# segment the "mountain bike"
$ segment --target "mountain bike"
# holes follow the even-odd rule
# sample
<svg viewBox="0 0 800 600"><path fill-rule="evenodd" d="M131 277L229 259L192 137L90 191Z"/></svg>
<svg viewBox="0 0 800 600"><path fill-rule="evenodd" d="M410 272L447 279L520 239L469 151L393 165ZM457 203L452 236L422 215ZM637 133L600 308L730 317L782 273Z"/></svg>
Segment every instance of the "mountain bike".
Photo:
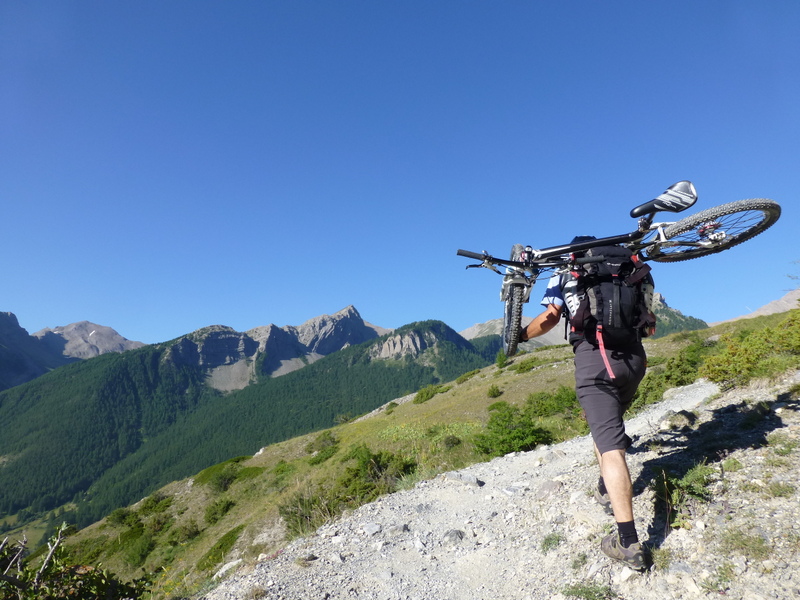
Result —
<svg viewBox="0 0 800 600"><path fill-rule="evenodd" d="M661 212L679 213L689 208L697 202L697 191L690 181L679 181L654 199L637 206L630 211L630 217L638 219L638 229L629 233L539 249L516 244L512 248L510 259L495 258L486 252L479 253L458 249L457 255L482 261L466 268L487 268L503 276L500 298L505 304L502 335L504 351L508 357L517 353L523 305L529 301L531 290L537 279L544 272L565 273L583 264L603 261L603 256L585 257L581 253L598 246L619 245L627 247L643 261L676 262L697 258L724 251L748 240L768 229L777 221L781 213L781 206L770 199L745 199L713 207L673 222L655 221L656 215ZM499 266L506 267L505 272L500 271Z"/></svg>

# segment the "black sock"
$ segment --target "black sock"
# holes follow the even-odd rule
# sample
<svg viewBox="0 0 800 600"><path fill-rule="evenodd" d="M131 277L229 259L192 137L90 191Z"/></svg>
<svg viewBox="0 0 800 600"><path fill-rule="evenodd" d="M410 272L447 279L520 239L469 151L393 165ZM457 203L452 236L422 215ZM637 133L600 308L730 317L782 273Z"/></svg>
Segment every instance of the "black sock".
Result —
<svg viewBox="0 0 800 600"><path fill-rule="evenodd" d="M621 545L626 548L639 541L634 521L627 522L617 522L620 542Z"/></svg>
<svg viewBox="0 0 800 600"><path fill-rule="evenodd" d="M599 479L598 484L598 492L599 492L601 496L607 494L607 490L602 475Z"/></svg>

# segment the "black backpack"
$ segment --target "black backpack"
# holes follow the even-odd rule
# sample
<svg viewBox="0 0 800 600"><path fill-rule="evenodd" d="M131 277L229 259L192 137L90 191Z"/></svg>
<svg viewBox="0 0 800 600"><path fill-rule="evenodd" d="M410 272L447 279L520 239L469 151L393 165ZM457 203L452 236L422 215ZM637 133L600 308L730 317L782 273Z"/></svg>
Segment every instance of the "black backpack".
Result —
<svg viewBox="0 0 800 600"><path fill-rule="evenodd" d="M649 265L644 264L639 256L621 246L602 246L588 250L584 256L604 256L604 261L585 264L562 276L561 287L571 331L569 337L570 343L584 339L603 348L619 349L628 347L654 331L655 321L646 302L642 284L653 284Z"/></svg>

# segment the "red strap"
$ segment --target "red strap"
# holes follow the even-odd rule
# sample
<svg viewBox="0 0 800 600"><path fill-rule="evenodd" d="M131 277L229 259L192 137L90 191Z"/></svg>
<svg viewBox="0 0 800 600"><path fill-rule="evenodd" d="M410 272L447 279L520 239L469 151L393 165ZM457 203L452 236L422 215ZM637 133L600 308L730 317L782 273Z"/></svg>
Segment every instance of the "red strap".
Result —
<svg viewBox="0 0 800 600"><path fill-rule="evenodd" d="M605 347L603 338L602 325L598 324L597 329L597 337L600 349L604 363L609 374L611 381L615 380L615 375L608 359Z"/></svg>

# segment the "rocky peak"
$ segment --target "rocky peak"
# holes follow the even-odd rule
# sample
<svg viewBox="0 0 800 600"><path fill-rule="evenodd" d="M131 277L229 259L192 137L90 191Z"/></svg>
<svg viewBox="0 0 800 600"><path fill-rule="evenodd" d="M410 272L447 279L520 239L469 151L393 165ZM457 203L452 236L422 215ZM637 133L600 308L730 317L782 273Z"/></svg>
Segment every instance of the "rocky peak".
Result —
<svg viewBox="0 0 800 600"><path fill-rule="evenodd" d="M110 352L122 352L144 346L142 342L127 340L112 328L85 321L80 321L69 325L43 329L31 335L52 351L62 354L66 357L78 359L86 359Z"/></svg>
<svg viewBox="0 0 800 600"><path fill-rule="evenodd" d="M358 344L378 337L376 330L365 323L356 309L352 305L332 315L323 315L309 320L297 327L287 326L286 331L293 335L310 353L324 355L351 345Z"/></svg>
<svg viewBox="0 0 800 600"><path fill-rule="evenodd" d="M259 343L245 333L240 333L229 327L220 325L214 325L196 331L191 334L180 339L172 348L173 359L180 364L196 365L206 369L212 369L224 365L229 365L244 360L252 359L256 354L259 348Z"/></svg>

